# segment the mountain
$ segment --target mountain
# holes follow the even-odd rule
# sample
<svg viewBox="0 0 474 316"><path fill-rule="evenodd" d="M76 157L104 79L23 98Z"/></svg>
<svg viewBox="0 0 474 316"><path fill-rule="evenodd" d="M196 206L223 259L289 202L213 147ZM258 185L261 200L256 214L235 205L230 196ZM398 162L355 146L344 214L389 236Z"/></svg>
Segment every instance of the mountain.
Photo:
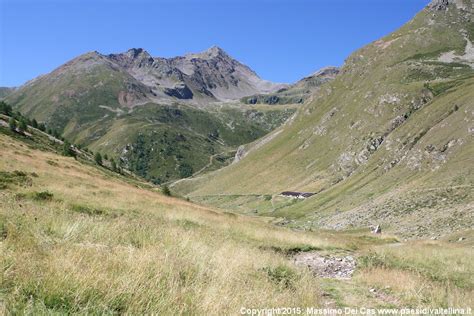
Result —
<svg viewBox="0 0 474 316"><path fill-rule="evenodd" d="M338 67L326 67L306 77L293 84L279 90L273 93L261 94L254 95L242 98L241 101L246 104L299 104L303 103L310 98L313 94L317 92L320 86L325 83L334 79L339 72Z"/></svg>
<svg viewBox="0 0 474 316"><path fill-rule="evenodd" d="M68 140L117 159L121 165L152 181L159 183L222 167L232 161L233 154L237 147L261 137L282 124L295 111L294 107L267 108L246 106L239 103L237 99L250 94L271 92L284 86L262 80L251 69L232 58L220 48L214 47L201 53L171 58L153 58L144 49L131 49L124 53L105 55L95 52L89 52L71 60L50 73L31 80L8 95L5 100L25 115L60 131Z"/></svg>
<svg viewBox="0 0 474 316"><path fill-rule="evenodd" d="M107 113L106 107L114 110L121 108L128 111L139 105L153 103L170 105L177 102L187 104L206 106L221 101L231 101L256 93L269 93L285 86L260 79L254 71L232 58L220 48L212 47L202 53L190 54L183 57L165 58L153 58L144 49L131 49L124 53L105 55L95 52L86 53L70 61L48 74L29 81L9 96L8 101L23 111L44 120L52 116L63 121L69 119L62 113L65 107L74 107L73 111L94 110L88 115L97 114L96 119ZM96 110L97 106L101 106L103 110Z"/></svg>
<svg viewBox="0 0 474 316"><path fill-rule="evenodd" d="M91 94L89 83L97 90L109 89L110 98L97 99L109 106L124 106L128 108L150 102L162 104L170 104L177 102L205 106L212 102L236 100L242 97L257 93L270 93L287 85L277 84L260 79L254 71L232 58L219 47L214 46L204 52L171 58L152 57L148 52L140 48L133 48L124 53L104 55L97 52L90 52L82 55L70 61L49 74L35 79L20 87L11 100L28 109L36 107L45 101L55 104L66 102L65 98L84 100L85 96L99 98Z"/></svg>
<svg viewBox="0 0 474 316"><path fill-rule="evenodd" d="M0 99L5 97L7 96L15 90L15 88L7 87L0 87Z"/></svg>
<svg viewBox="0 0 474 316"><path fill-rule="evenodd" d="M220 48L214 46L204 52L166 59L151 56L144 49L131 49L124 53L104 55L97 52L89 52L70 61L51 72L30 81L16 90L10 91L5 100L24 114L62 132L67 139L118 159L121 165L152 181L158 183L198 174L220 168L230 163L238 147L265 135L285 122L295 111L294 103L300 103L323 83L333 79L337 72L337 68L327 68L292 85L276 84L260 79L254 71L232 58ZM271 93L277 90L288 102L279 102L290 106L268 108L239 103L240 98L257 93L264 98L274 98Z"/></svg>
<svg viewBox="0 0 474 316"><path fill-rule="evenodd" d="M108 59L121 66L136 79L151 89L152 93L151 101L159 102L172 99L189 100L199 103L214 101L224 101L235 100L254 93L266 93L274 91L285 85L276 84L260 79L254 71L232 58L219 47L215 46L203 52L195 54L188 54L183 57L167 58L154 58L142 49L132 49L125 53L108 55Z"/></svg>
<svg viewBox="0 0 474 316"><path fill-rule="evenodd" d="M434 1L400 29L350 54L334 80L322 85L312 97L312 101L302 105L294 118L267 136L239 149L235 163L214 173L176 184L173 188L197 201L237 210L285 219L282 224L304 228L320 227L341 229L365 227L380 224L386 231L409 237L428 236L434 238L455 231L474 227L474 58L473 43L474 39L473 2L468 0L444 1ZM278 196L281 191L311 192L316 194L304 200L292 200Z"/></svg>

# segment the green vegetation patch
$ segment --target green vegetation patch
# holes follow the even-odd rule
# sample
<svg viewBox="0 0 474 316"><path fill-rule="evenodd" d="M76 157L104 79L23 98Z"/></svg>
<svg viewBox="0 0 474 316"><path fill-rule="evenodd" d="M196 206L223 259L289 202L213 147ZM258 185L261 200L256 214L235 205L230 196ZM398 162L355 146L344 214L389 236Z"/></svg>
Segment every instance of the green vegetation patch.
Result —
<svg viewBox="0 0 474 316"><path fill-rule="evenodd" d="M8 235L8 231L6 222L2 219L0 217L0 240L4 240L6 239Z"/></svg>
<svg viewBox="0 0 474 316"><path fill-rule="evenodd" d="M286 256L291 256L298 253L302 252L319 251L323 250L323 248L310 245L306 244L302 244L302 245L291 246L287 247L271 246L262 246L261 249L266 250L274 251L275 252L280 253Z"/></svg>
<svg viewBox="0 0 474 316"><path fill-rule="evenodd" d="M70 206L70 210L72 210L74 212L85 214L92 216L106 215L107 211L101 208L92 207L80 204L71 204Z"/></svg>
<svg viewBox="0 0 474 316"><path fill-rule="evenodd" d="M49 201L53 200L53 193L52 193L48 191L43 191L39 192L33 192L32 195L33 200L40 201Z"/></svg>
<svg viewBox="0 0 474 316"><path fill-rule="evenodd" d="M24 186L24 187L32 185L32 181L31 177L25 172L16 170L12 172L2 171L0 171L0 189L6 189L10 186L8 185L13 185Z"/></svg>
<svg viewBox="0 0 474 316"><path fill-rule="evenodd" d="M296 272L291 268L285 265L279 265L275 267L266 267L261 270L265 272L269 279L275 283L285 288L292 288L298 276Z"/></svg>
<svg viewBox="0 0 474 316"><path fill-rule="evenodd" d="M48 191L43 191L39 192L33 191L35 192L26 192L28 193L20 192L15 194L14 196L16 201L27 200L31 200L39 202L45 202L52 201L54 197L53 193L52 193Z"/></svg>
<svg viewBox="0 0 474 316"><path fill-rule="evenodd" d="M429 83L425 84L425 87L430 90L433 94L435 96L437 96L461 84L462 82L455 80L453 81L447 81L443 82Z"/></svg>
<svg viewBox="0 0 474 316"><path fill-rule="evenodd" d="M189 230L198 228L201 226L200 224L190 220L186 219L179 219L181 220L177 220L177 224L182 227L186 230Z"/></svg>
<svg viewBox="0 0 474 316"><path fill-rule="evenodd" d="M474 22L469 22L471 23L467 23L466 27L468 36L471 42L473 42L474 40Z"/></svg>

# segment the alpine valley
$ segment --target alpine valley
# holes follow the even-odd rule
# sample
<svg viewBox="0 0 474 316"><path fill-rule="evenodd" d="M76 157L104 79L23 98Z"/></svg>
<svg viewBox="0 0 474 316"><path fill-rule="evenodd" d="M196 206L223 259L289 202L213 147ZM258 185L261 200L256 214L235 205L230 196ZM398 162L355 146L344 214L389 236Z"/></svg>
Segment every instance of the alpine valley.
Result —
<svg viewBox="0 0 474 316"><path fill-rule="evenodd" d="M309 229L315 227L342 229L365 227L379 223L391 232L408 237L437 237L455 231L474 227L474 142L474 34L473 9L471 1L433 1L412 20L398 30L356 51L349 57L334 79L320 86L310 99L299 107L296 115L270 134L240 148L238 152L239 162L212 173L177 183L173 188L196 201L232 209L245 213L284 218L282 224ZM280 197L279 193L286 190L317 193L308 199L294 200ZM260 96L250 100L261 100Z"/></svg>
<svg viewBox="0 0 474 316"><path fill-rule="evenodd" d="M340 67L326 67L291 84L271 83L215 45L204 52L169 58L154 57L141 48L117 54L85 53L50 72L15 88L0 88L0 315L274 315L278 314L325 315L471 315L474 303L474 0L432 0L412 19L397 30L353 52ZM128 12L115 8L121 22L128 18ZM297 1L278 1L290 11ZM185 12L172 11L185 26ZM357 1L357 6L371 7L375 1ZM282 39L268 50L284 48ZM149 1L144 11L161 5ZM193 15L210 8L202 5ZM18 8L7 1L4 7ZM331 13L338 19L338 7Z"/></svg>

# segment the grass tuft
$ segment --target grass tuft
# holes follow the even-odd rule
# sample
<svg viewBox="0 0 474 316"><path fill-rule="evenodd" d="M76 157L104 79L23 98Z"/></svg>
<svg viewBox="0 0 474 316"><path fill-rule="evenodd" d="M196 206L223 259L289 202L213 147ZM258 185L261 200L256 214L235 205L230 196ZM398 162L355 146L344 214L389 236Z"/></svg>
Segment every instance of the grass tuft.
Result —
<svg viewBox="0 0 474 316"><path fill-rule="evenodd" d="M85 214L93 216L102 215L103 215L107 212L104 209L93 207L88 206L80 204L71 204L70 207L70 209L74 212Z"/></svg>

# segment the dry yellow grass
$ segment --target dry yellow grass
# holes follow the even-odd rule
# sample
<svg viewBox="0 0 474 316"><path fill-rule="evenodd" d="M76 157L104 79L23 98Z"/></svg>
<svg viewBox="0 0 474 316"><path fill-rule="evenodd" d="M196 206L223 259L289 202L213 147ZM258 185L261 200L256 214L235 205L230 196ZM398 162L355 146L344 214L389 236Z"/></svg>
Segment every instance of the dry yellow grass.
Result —
<svg viewBox="0 0 474 316"><path fill-rule="evenodd" d="M10 172L16 170L37 174L31 187L16 187L12 190L0 191L0 218L5 227L5 236L0 245L0 254L2 266L2 295L8 310L14 312L44 313L48 311L101 313L106 312L157 313L238 313L241 307L292 306L316 306L320 304L318 283L308 272L292 269L284 256L262 248L266 246L281 246L305 243L321 246L325 242L317 238L276 228L259 221L217 211L132 186L128 183L90 166L84 166L73 159L31 149L4 136L0 136L0 170ZM266 268L287 267L289 284L271 278ZM53 194L53 201L34 202L27 194L46 190Z"/></svg>
<svg viewBox="0 0 474 316"><path fill-rule="evenodd" d="M371 288L375 289L376 293L384 299L389 304L397 306L403 305L406 307L431 307L435 306L442 307L461 307L474 306L474 292L472 289L468 290L463 290L451 284L444 286L425 278L419 274L402 270L383 268L364 269L357 277L357 280Z"/></svg>
<svg viewBox="0 0 474 316"><path fill-rule="evenodd" d="M364 267L357 276L357 281L379 290L384 295L397 298L397 303L410 307L474 307L474 252L471 246L456 245L435 241L414 241L394 246L373 247L361 262Z"/></svg>
<svg viewBox="0 0 474 316"><path fill-rule="evenodd" d="M356 250L354 256L368 254L372 263L382 261L383 265L361 266L353 282L339 282L341 296L337 303L342 306L353 301L372 305L384 304L384 297L367 300L365 294L347 290L353 287L390 286L393 296L401 306L473 303L467 299L472 293L472 281L450 284L474 270L463 247L442 251L425 244L410 244L400 247L374 246L392 238L367 238L359 234L322 231L314 232L297 232L273 226L261 219L242 216L190 203L179 199L166 197L155 191L141 188L126 179L53 153L36 150L16 140L0 134L0 172L24 171L32 181L32 186L11 185L0 191L0 310L18 314L73 313L101 314L105 313L218 314L238 314L241 307L322 306L333 298L321 295L323 283L308 271L294 267L285 255L271 249L285 249L305 245L321 248L328 252L346 252ZM428 259L435 270L409 270ZM45 191L52 193L53 199L37 200L35 193ZM406 266L399 266L394 258L406 258ZM429 277L431 272L441 277L439 281ZM442 297L442 291L449 291L448 299ZM396 280L405 280L403 285L397 285ZM443 262L449 262L450 266L443 269ZM404 256L409 248L410 255Z"/></svg>

